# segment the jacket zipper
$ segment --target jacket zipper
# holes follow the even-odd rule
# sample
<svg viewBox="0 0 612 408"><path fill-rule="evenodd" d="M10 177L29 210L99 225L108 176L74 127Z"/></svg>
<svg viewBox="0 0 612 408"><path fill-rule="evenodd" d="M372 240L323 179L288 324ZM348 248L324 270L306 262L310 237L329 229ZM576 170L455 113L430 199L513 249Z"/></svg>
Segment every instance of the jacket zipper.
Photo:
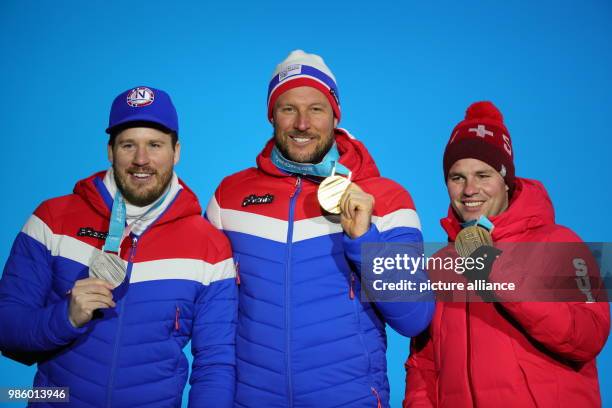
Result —
<svg viewBox="0 0 612 408"><path fill-rule="evenodd" d="M119 347L119 341L121 336L123 315L123 310L127 296L127 292L121 303L121 306L117 312L118 314L118 324L114 347L108 386L107 397L107 407L112 408L111 399L114 383L114 377L117 361L117 355ZM132 244L130 250L130 254L126 271L126 277L127 283L129 286L129 281L131 274L132 267L138 241L138 236L132 236Z"/></svg>
<svg viewBox="0 0 612 408"><path fill-rule="evenodd" d="M477 407L476 402L472 380L472 375L471 352L471 332L470 315L469 311L470 305L469 298L466 304L466 316L467 336L466 340L467 346L467 371L469 387L472 401L472 405L474 408Z"/></svg>
<svg viewBox="0 0 612 408"><path fill-rule="evenodd" d="M236 276L235 280L237 285L240 285L241 283L239 269L240 271L240 265L238 260L236 256L234 257L236 258L235 265L235 270Z"/></svg>
<svg viewBox="0 0 612 408"><path fill-rule="evenodd" d="M175 331L179 331L180 327L179 320L180 315L180 311L178 306L176 306L175 321L175 326L174 324Z"/></svg>
<svg viewBox="0 0 612 408"><path fill-rule="evenodd" d="M288 404L286 405L290 408L293 407L292 382L291 367L291 348L290 311L291 263L292 237L293 232L294 216L295 203L301 189L301 177L298 175L294 189L290 197L289 217L288 222L286 260L285 283L285 313L286 335L286 348L285 359L287 375L286 373Z"/></svg>
<svg viewBox="0 0 612 408"><path fill-rule="evenodd" d="M376 396L377 402L377 408L382 408L382 403L378 392L375 387L371 387L371 389L372 393Z"/></svg>

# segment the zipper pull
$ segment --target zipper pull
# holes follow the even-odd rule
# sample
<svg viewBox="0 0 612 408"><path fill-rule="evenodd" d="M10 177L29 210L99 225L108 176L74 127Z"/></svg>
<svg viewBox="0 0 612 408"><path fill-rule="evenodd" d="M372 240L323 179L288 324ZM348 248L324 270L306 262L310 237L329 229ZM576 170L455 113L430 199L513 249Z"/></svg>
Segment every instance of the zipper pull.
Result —
<svg viewBox="0 0 612 408"><path fill-rule="evenodd" d="M376 396L377 400L377 408L382 408L382 403L379 395L376 389L377 388L371 387L371 389L372 393Z"/></svg>
<svg viewBox="0 0 612 408"><path fill-rule="evenodd" d="M135 252L138 240L138 237L134 236L133 236L132 240L131 249L129 252L129 257L128 262L133 262Z"/></svg>
<svg viewBox="0 0 612 408"><path fill-rule="evenodd" d="M355 295L353 287L355 278L353 272L351 272L350 283L349 287L350 289L349 293L349 297L352 301L354 299Z"/></svg>
<svg viewBox="0 0 612 408"><path fill-rule="evenodd" d="M179 306L176 306L175 323L175 330L178 331L180 327L179 323L179 319L180 311L178 307Z"/></svg>
<svg viewBox="0 0 612 408"><path fill-rule="evenodd" d="M235 278L237 286L238 284L239 286L241 282L240 280L239 267L240 265L238 261L236 263L235 261L235 266L236 278Z"/></svg>
<svg viewBox="0 0 612 408"><path fill-rule="evenodd" d="M293 198L298 191L300 190L301 182L301 177L299 176L297 176L297 178L294 189L291 195L290 194L290 198Z"/></svg>

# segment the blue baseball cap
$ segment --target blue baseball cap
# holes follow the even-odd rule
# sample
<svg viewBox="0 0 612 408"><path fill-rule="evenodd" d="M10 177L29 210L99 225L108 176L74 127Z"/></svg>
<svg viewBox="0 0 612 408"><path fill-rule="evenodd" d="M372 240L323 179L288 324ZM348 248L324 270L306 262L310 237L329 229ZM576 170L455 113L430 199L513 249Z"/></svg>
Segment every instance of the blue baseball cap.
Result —
<svg viewBox="0 0 612 408"><path fill-rule="evenodd" d="M131 122L146 123L160 126L165 129L174 132L178 135L178 115L169 95L162 90L156 89L151 87L139 86L123 92L115 98L112 104L109 117L109 125L105 132L110 134L115 128L124 127Z"/></svg>

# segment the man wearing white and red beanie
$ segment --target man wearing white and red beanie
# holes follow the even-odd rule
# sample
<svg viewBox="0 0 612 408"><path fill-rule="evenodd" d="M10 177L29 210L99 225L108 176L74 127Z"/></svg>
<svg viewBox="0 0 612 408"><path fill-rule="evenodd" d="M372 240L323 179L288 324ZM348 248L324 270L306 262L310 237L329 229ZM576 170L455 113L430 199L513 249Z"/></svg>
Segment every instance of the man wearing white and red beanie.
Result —
<svg viewBox="0 0 612 408"><path fill-rule="evenodd" d="M386 323L403 335L415 336L428 326L434 306L432 301L394 303L360 302L360 268L362 243L411 242L417 249L423 244L420 223L410 196L399 184L382 177L364 145L338 126L341 115L338 90L334 76L321 57L297 49L275 68L268 90L268 117L274 128L274 134L257 157L257 166L226 177L217 189L207 209L208 219L226 234L232 244L240 282L237 342L237 372L236 407L389 407L389 386L386 374ZM323 180L333 175L342 175L338 182L351 181L337 205L323 208L316 193Z"/></svg>
<svg viewBox="0 0 612 408"><path fill-rule="evenodd" d="M515 176L512 143L501 113L491 102L477 102L468 107L465 118L454 129L444 152L443 169L450 200L448 215L440 221L450 242L460 250L464 229L479 226L486 229L493 243L480 246L469 257L476 259L475 253L490 255L483 270L453 276L468 284L478 280L485 283L516 282L520 289L515 293L499 290L488 292L463 292L463 301L438 302L429 330L412 339L410 357L406 363L407 375L404 407L601 407L595 358L605 344L610 328L609 304L587 288L597 277L585 271L595 269L584 245L573 231L555 223L551 200L540 182ZM561 281L565 275L570 286L562 288L577 296L571 301L545 301L532 295L538 292L520 291L521 284L534 277ZM435 256L457 256L454 246L439 251ZM440 271L428 270L432 279L445 279ZM533 248L548 248L544 252Z"/></svg>

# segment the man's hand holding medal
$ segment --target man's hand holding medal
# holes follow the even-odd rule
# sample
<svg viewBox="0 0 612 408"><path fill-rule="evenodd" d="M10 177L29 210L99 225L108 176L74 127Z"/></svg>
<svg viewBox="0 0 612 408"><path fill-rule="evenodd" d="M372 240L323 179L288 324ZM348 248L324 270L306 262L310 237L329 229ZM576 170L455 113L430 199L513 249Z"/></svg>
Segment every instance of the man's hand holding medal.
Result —
<svg viewBox="0 0 612 408"><path fill-rule="evenodd" d="M329 213L341 215L341 224L344 231L350 238L354 239L359 237L366 233L370 227L372 214L375 202L373 196L365 192L356 184L352 182L347 178L339 175L336 175L325 178L319 187L318 194L318 199L322 208Z"/></svg>

